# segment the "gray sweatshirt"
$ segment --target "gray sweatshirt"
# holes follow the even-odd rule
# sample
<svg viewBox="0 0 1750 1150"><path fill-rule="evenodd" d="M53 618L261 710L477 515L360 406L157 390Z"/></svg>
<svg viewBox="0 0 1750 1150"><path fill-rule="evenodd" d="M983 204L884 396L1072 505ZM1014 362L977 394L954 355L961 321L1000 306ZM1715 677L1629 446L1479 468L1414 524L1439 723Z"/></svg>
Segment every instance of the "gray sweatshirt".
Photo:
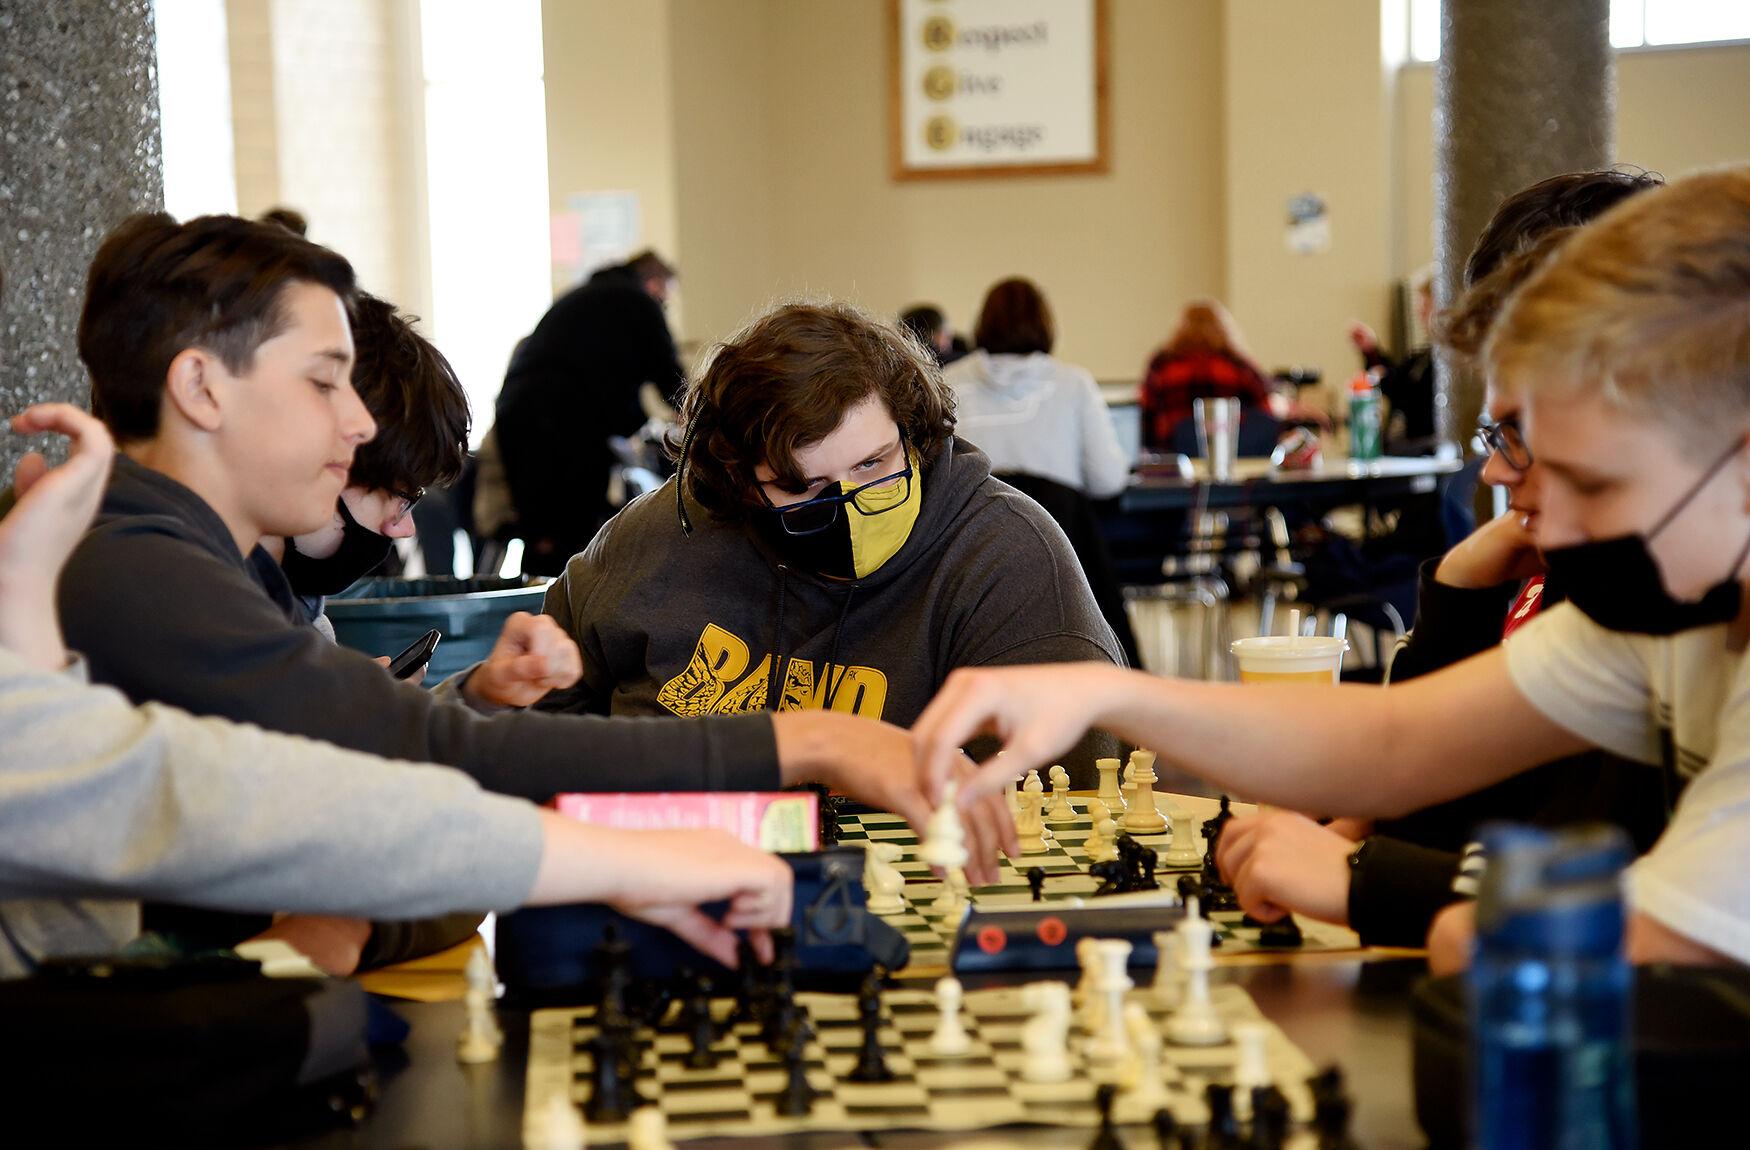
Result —
<svg viewBox="0 0 1750 1150"><path fill-rule="evenodd" d="M429 916L469 908L509 909L528 897L540 859L543 839L536 811L529 803L485 793L461 772L384 760L151 704L135 708L117 691L81 685L78 674L47 674L0 648L0 977L18 977L49 955L110 951L138 933L139 899L160 899L211 908L322 913L391 919Z"/></svg>
<svg viewBox="0 0 1750 1150"><path fill-rule="evenodd" d="M979 350L953 363L944 372L944 381L954 390L959 433L979 446L998 473L1021 472L1051 479L1100 500L1117 494L1126 487L1130 462L1118 438L1109 409L1093 377L1085 370L1042 353L1028 355L992 354Z"/></svg>

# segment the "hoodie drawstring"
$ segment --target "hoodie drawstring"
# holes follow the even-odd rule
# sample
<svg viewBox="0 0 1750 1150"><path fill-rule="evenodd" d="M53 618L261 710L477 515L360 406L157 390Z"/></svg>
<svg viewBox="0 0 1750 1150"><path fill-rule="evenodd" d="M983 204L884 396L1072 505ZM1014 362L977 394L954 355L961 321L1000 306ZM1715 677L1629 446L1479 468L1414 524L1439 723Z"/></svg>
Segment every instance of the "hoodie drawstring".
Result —
<svg viewBox="0 0 1750 1150"><path fill-rule="evenodd" d="M787 592L788 566L780 562L777 568L779 579L775 632L773 642L772 666L768 675L768 683L765 707L767 711L776 711L778 698L778 680L787 667L788 658L783 654L784 630L784 617Z"/></svg>
<svg viewBox="0 0 1750 1150"><path fill-rule="evenodd" d="M780 563L777 568L779 580L771 670L769 674L765 707L766 711L776 711L781 697L779 686L780 677L786 673L789 660L783 649L788 566ZM839 668L835 679L833 670L838 664L844 627L851 607L857 585L851 583L841 603L824 671L827 681L822 710L831 710L846 673L847 668Z"/></svg>

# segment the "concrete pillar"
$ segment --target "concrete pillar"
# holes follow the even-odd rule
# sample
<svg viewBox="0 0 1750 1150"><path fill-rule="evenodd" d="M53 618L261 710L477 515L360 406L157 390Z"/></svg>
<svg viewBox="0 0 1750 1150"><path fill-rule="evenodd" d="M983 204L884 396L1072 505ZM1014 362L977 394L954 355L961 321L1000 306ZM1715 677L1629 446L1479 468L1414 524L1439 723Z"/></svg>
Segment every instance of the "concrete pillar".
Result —
<svg viewBox="0 0 1750 1150"><path fill-rule="evenodd" d="M1436 305L1446 307L1461 289L1463 265L1479 233L1503 197L1551 175L1611 164L1614 135L1615 59L1609 39L1609 0L1444 0L1441 56L1436 72L1436 247L1440 268L1436 283ZM1443 436L1467 441L1482 403L1482 380L1443 361L1437 413Z"/></svg>
<svg viewBox="0 0 1750 1150"><path fill-rule="evenodd" d="M34 401L88 402L88 376L77 354L76 338L87 264L105 232L130 213L163 205L153 22L151 0L0 0L0 263L6 282L0 305L0 412L9 415ZM29 445L0 434L0 481L8 482L14 465Z"/></svg>

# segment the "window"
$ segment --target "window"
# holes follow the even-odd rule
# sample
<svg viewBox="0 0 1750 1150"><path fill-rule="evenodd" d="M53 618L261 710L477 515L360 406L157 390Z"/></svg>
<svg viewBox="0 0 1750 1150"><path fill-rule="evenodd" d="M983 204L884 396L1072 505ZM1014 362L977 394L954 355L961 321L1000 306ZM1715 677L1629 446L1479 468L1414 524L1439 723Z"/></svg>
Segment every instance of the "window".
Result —
<svg viewBox="0 0 1750 1150"><path fill-rule="evenodd" d="M224 0L159 0L153 4L165 209L179 220L212 213L235 213L237 205L226 8Z"/></svg>
<svg viewBox="0 0 1750 1150"><path fill-rule="evenodd" d="M1612 44L1618 49L1696 44L1750 38L1750 4L1742 0L1610 0L1610 32ZM1422 62L1436 61L1440 54L1441 0L1409 0L1409 59Z"/></svg>
<svg viewBox="0 0 1750 1150"><path fill-rule="evenodd" d="M487 7L464 0L420 0L419 13L424 92L426 197L428 207L432 297L431 335L453 364L470 398L476 446L492 423L493 403L515 345L531 330L552 302L541 0L505 0Z"/></svg>

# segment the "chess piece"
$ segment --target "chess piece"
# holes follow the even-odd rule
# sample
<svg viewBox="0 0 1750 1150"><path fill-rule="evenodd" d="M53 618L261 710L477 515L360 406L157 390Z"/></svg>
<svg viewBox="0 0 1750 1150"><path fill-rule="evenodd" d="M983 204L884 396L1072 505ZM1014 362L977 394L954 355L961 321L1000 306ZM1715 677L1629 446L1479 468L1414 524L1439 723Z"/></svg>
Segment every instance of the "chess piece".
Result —
<svg viewBox="0 0 1750 1150"><path fill-rule="evenodd" d="M675 1150L673 1142L668 1139L666 1117L658 1106L644 1106L631 1113L627 1132L628 1150Z"/></svg>
<svg viewBox="0 0 1750 1150"><path fill-rule="evenodd" d="M731 1025L739 1023L758 1021L758 1007L763 986L762 979L763 968L757 959L750 937L743 933L737 939L737 985L735 1002L727 1021Z"/></svg>
<svg viewBox="0 0 1750 1150"><path fill-rule="evenodd" d="M806 1031L799 1028L793 1031L783 1048L782 1058L786 1075L786 1082L774 1102L774 1112L783 1117L804 1117L811 1113L819 1093L808 1080L806 1050L808 1038Z"/></svg>
<svg viewBox="0 0 1750 1150"><path fill-rule="evenodd" d="M1104 806L1108 812L1122 812L1125 808L1119 782L1120 760L1113 758L1101 758L1096 760L1096 765L1099 775L1097 798Z"/></svg>
<svg viewBox="0 0 1750 1150"><path fill-rule="evenodd" d="M690 1047L683 1064L690 1069L710 1069L716 1066L719 1056L714 1047L719 1037L719 1031L712 1014L709 992L709 981L697 978L693 985L693 991L683 1005L680 1022L690 1038Z"/></svg>
<svg viewBox="0 0 1750 1150"><path fill-rule="evenodd" d="M929 1040L930 1053L939 1057L961 1057L971 1053L973 1044L959 1015L964 990L958 980L946 976L935 983L935 996L939 1015L937 1025Z"/></svg>
<svg viewBox="0 0 1750 1150"><path fill-rule="evenodd" d="M918 851L919 859L946 872L965 866L969 856L965 843L965 831L957 805L957 783L951 781L944 790L942 801L932 814L926 827L926 836Z"/></svg>
<svg viewBox="0 0 1750 1150"><path fill-rule="evenodd" d="M1104 841L1099 834L1101 825L1110 821L1108 808L1098 798L1089 800L1086 814L1090 821L1090 833L1082 847L1091 860L1097 852L1104 850Z"/></svg>
<svg viewBox="0 0 1750 1150"><path fill-rule="evenodd" d="M1272 1085L1267 1059L1268 1024L1254 1019L1235 1023L1231 1028L1231 1039L1237 1050L1232 1082L1235 1092L1234 1098L1236 1114L1242 1119L1250 1117L1254 1090Z"/></svg>
<svg viewBox="0 0 1750 1150"><path fill-rule="evenodd" d="M1099 1114L1099 1126L1094 1137L1089 1143L1088 1150L1123 1150L1123 1143L1119 1137L1113 1123L1112 1114L1113 1103L1116 1095L1116 1087L1110 1083L1103 1083L1097 1087L1095 1098Z"/></svg>
<svg viewBox="0 0 1750 1150"><path fill-rule="evenodd" d="M1131 753L1127 772L1133 776L1133 786L1129 796L1129 804L1122 823L1124 829L1136 834L1158 834L1166 829L1166 821L1157 808L1154 799L1154 787L1157 777L1154 767L1156 756L1150 751L1139 749Z"/></svg>
<svg viewBox="0 0 1750 1150"><path fill-rule="evenodd" d="M865 977L859 992L858 1003L863 1039L856 1064L847 1076L848 1080L861 1083L889 1082L895 1077L887 1062L880 1038L881 1018L881 973L877 969Z"/></svg>
<svg viewBox="0 0 1750 1150"><path fill-rule="evenodd" d="M1159 1150L1178 1150L1179 1144L1178 1140L1179 1130L1178 1124L1171 1110L1165 1107L1156 1110L1152 1119L1152 1126L1156 1137Z"/></svg>
<svg viewBox="0 0 1750 1150"><path fill-rule="evenodd" d="M549 1096L541 1108L531 1113L524 1126L523 1143L525 1150L584 1150L587 1142L587 1131L582 1116L575 1105L564 1094L556 1093Z"/></svg>
<svg viewBox="0 0 1750 1150"><path fill-rule="evenodd" d="M1103 1001L1099 994L1100 972L1097 956L1097 940L1089 935L1077 940L1075 949L1080 975L1074 994L1075 1000L1079 1008L1079 1020L1082 1030L1089 1035L1096 1033L1100 1025L1100 1011L1103 1006Z"/></svg>
<svg viewBox="0 0 1750 1150"><path fill-rule="evenodd" d="M1225 794L1220 796L1218 813L1202 823L1202 832L1206 841L1212 841L1218 837L1229 820L1233 817L1231 809L1231 799L1229 795Z"/></svg>
<svg viewBox="0 0 1750 1150"><path fill-rule="evenodd" d="M1290 1104L1280 1088L1270 1085L1252 1090L1251 1112L1252 1116L1252 1145L1262 1150L1286 1147L1292 1119Z"/></svg>
<svg viewBox="0 0 1750 1150"><path fill-rule="evenodd" d="M1285 913L1283 917L1275 922L1264 925L1260 931L1257 940L1260 946L1271 947L1296 948L1304 945L1304 936L1294 916L1290 913Z"/></svg>
<svg viewBox="0 0 1750 1150"><path fill-rule="evenodd" d="M1048 772L1050 781L1051 791L1050 802L1045 812L1045 820L1052 823L1073 821L1078 817L1069 798L1070 781L1067 771L1060 765L1053 765Z"/></svg>
<svg viewBox="0 0 1750 1150"><path fill-rule="evenodd" d="M1029 771L1018 798L1021 809L1016 821L1016 827L1020 850L1024 854L1042 853L1047 849L1046 834L1043 818L1043 786L1036 770Z"/></svg>
<svg viewBox="0 0 1750 1150"><path fill-rule="evenodd" d="M1094 837L1089 838L1088 854L1090 861L1097 862L1115 861L1118 857L1116 841L1118 830L1117 824L1110 816L1100 820L1096 825L1099 842L1098 848L1093 847Z"/></svg>
<svg viewBox="0 0 1750 1150"><path fill-rule="evenodd" d="M1206 919L1194 913L1189 905L1185 917L1177 928L1180 939L1180 961L1186 973L1185 989L1179 1007L1168 1021L1166 1031L1167 1040L1181 1046L1210 1046L1223 1044L1227 1037L1226 1028L1215 1009L1210 992L1209 976L1214 964L1211 949L1214 926Z"/></svg>
<svg viewBox="0 0 1750 1150"><path fill-rule="evenodd" d="M957 921L963 912L970 897L970 886L963 869L956 865L945 875L941 890L936 899L932 900L931 907L932 912L945 918Z"/></svg>
<svg viewBox="0 0 1750 1150"><path fill-rule="evenodd" d="M1127 1107L1142 1113L1150 1113L1167 1104L1168 1098L1162 1075L1162 1038L1141 1002L1132 1001L1124 1005L1123 1018L1130 1045L1130 1058L1125 1070Z"/></svg>
<svg viewBox="0 0 1750 1150"><path fill-rule="evenodd" d="M1071 1009L1069 988L1060 981L1030 983L1022 989L1022 1000L1032 1015L1022 1028L1021 1041L1025 1057L1021 1069L1022 1080L1033 1083L1055 1083L1067 1081L1073 1076L1067 1044Z"/></svg>
<svg viewBox="0 0 1750 1150"><path fill-rule="evenodd" d="M1161 860L1166 866L1178 868L1199 867L1203 864L1203 854L1198 850L1196 820L1189 812L1179 811L1174 814L1171 826L1171 843Z"/></svg>
<svg viewBox="0 0 1750 1150"><path fill-rule="evenodd" d="M496 979L489 960L483 948L476 948L466 964L465 973L467 988L464 996L465 1026L458 1038L457 1058L463 1064L482 1064L497 1060L503 1041L503 1034L494 1016L494 991Z"/></svg>
<svg viewBox="0 0 1750 1150"><path fill-rule="evenodd" d="M1239 1147L1241 1143L1238 1123L1233 1104L1234 1088L1229 1084L1212 1082L1205 1085L1205 1098L1209 1116L1206 1128L1204 1146L1209 1147Z"/></svg>
<svg viewBox="0 0 1750 1150"><path fill-rule="evenodd" d="M1122 1063L1131 1052L1124 1017L1124 996L1134 985L1128 976L1127 967L1132 947L1130 942L1120 939L1099 939L1094 949L1098 973L1098 993L1102 1001L1098 1028L1086 1050L1088 1059L1109 1064Z"/></svg>
<svg viewBox="0 0 1750 1150"><path fill-rule="evenodd" d="M867 910L875 915L895 915L905 912L905 903L901 894L905 878L895 865L903 850L897 843L871 840L865 848L864 884L867 895Z"/></svg>
<svg viewBox="0 0 1750 1150"><path fill-rule="evenodd" d="M1177 1009L1183 996L1183 977L1179 960L1180 937L1175 930L1153 932L1152 937L1157 950L1157 961L1151 989L1156 1004L1163 1009L1170 1011Z"/></svg>
<svg viewBox="0 0 1750 1150"><path fill-rule="evenodd" d="M1035 866L1028 869L1026 875L1032 902L1043 902L1043 894L1047 873L1042 867Z"/></svg>
<svg viewBox="0 0 1750 1150"><path fill-rule="evenodd" d="M616 1124L625 1121L633 1110L647 1103L636 1091L634 1075L626 1064L629 1045L628 1037L603 1031L598 1033L583 1044L590 1058L591 1093L584 1110L585 1119L591 1124Z"/></svg>

